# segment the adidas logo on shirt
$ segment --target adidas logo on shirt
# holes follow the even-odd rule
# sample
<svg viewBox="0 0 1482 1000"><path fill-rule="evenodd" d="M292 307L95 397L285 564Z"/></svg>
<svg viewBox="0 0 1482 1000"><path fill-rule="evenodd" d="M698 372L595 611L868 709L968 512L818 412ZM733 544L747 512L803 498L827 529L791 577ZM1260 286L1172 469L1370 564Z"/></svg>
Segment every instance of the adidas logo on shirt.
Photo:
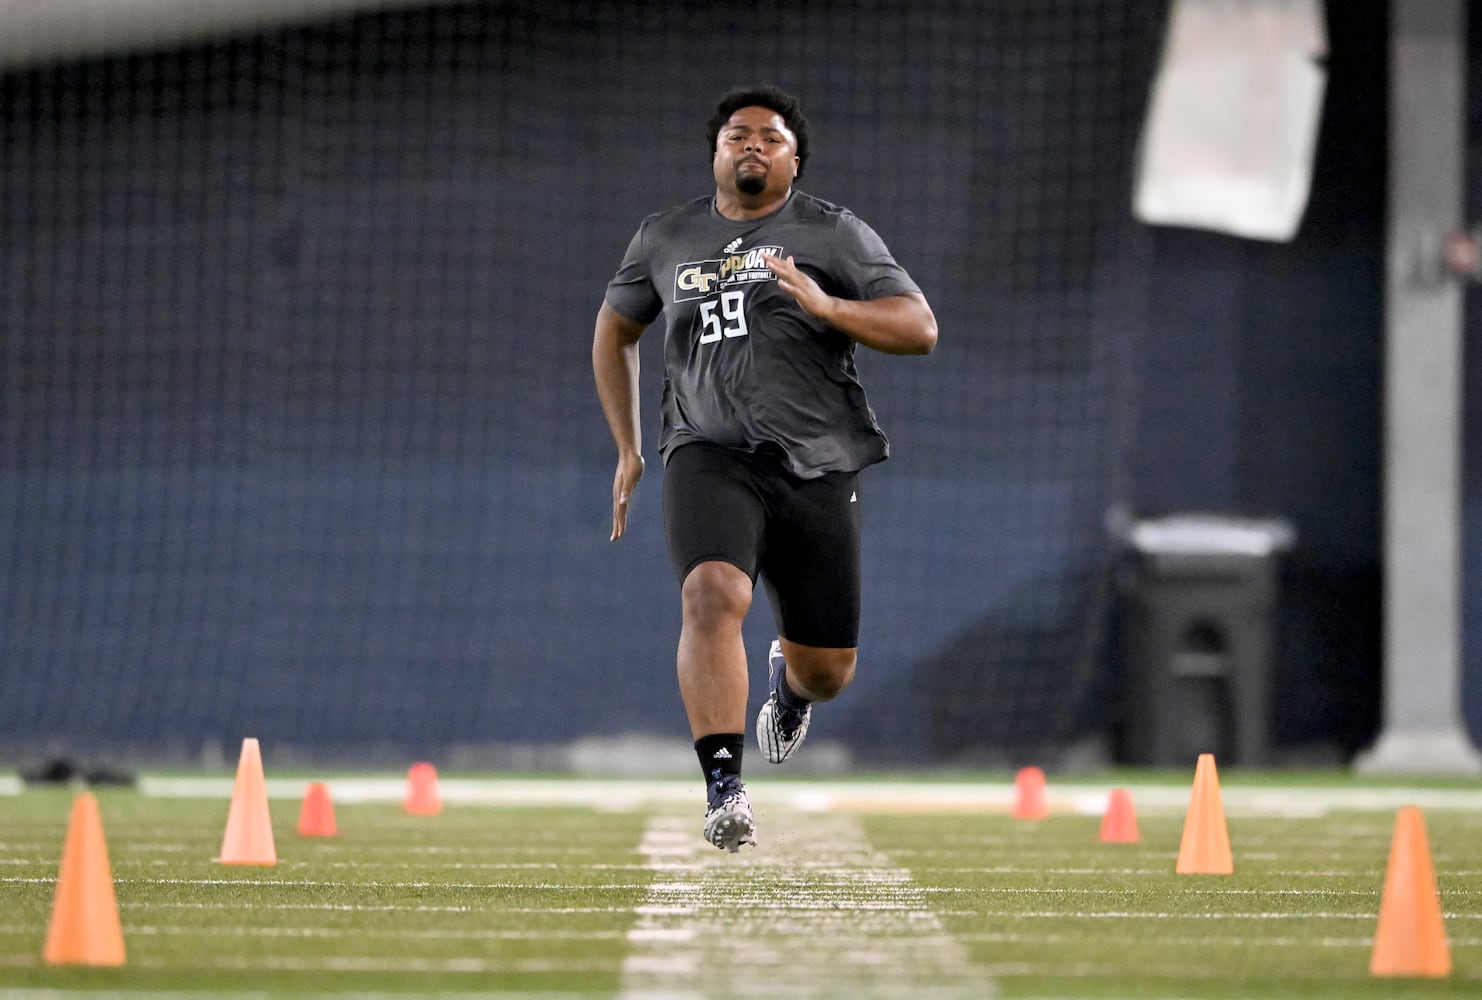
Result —
<svg viewBox="0 0 1482 1000"><path fill-rule="evenodd" d="M852 491L849 500L850 503L857 503L857 492Z"/></svg>
<svg viewBox="0 0 1482 1000"><path fill-rule="evenodd" d="M713 759L722 760L727 760L732 759L732 755L726 747L722 747L713 754Z"/></svg>
<svg viewBox="0 0 1482 1000"><path fill-rule="evenodd" d="M734 239L723 248L722 252L728 254L735 252L740 246L742 242L742 237L738 237Z"/></svg>

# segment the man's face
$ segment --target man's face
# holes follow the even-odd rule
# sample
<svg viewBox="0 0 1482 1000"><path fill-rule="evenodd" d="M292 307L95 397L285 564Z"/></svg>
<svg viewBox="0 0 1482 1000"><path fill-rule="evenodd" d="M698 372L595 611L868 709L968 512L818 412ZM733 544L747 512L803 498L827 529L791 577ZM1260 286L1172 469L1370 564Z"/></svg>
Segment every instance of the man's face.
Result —
<svg viewBox="0 0 1482 1000"><path fill-rule="evenodd" d="M796 139L780 114L763 107L753 106L740 109L733 113L718 133L713 161L713 170L718 188L732 192L748 199L763 195L783 195L790 188L798 169Z"/></svg>

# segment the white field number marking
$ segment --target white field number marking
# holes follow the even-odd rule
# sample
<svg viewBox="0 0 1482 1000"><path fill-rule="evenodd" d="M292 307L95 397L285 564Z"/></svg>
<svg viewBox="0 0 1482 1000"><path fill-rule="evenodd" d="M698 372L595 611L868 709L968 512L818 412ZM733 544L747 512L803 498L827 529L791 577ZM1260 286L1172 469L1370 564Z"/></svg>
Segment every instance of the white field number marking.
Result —
<svg viewBox="0 0 1482 1000"><path fill-rule="evenodd" d="M630 951L623 968L621 1000L698 1000L705 997L808 998L986 998L997 992L983 970L972 965L963 946L948 933L909 873L869 846L856 816L778 812L759 814L760 847L732 855L718 851L701 838L699 817L658 816L651 821L638 848L655 876L629 935Z"/></svg>

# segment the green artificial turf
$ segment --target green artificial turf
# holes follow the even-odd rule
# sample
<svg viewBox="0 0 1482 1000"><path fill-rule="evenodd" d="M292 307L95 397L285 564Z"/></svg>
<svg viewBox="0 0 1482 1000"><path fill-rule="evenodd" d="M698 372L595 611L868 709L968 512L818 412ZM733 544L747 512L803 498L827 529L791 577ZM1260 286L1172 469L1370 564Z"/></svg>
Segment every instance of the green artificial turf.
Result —
<svg viewBox="0 0 1482 1000"><path fill-rule="evenodd" d="M46 968L40 961L70 805L66 792L31 792L1 805L0 852L7 902L0 931L0 987L31 986L169 990L371 991L518 990L611 991L626 948L624 934L650 875L633 863L643 821L640 815L540 809L448 809L436 817L409 816L389 803L337 806L338 835L306 839L295 834L296 809L275 801L273 820L279 865L269 866L218 865L228 803L201 799L153 799L122 791L98 792L129 960L123 969Z"/></svg>
<svg viewBox="0 0 1482 1000"><path fill-rule="evenodd" d="M1233 875L1175 875L1183 816L1141 817L1139 844L1102 844L1098 818L1067 816L1032 822L1005 820L968 824L939 817L879 817L868 824L874 843L910 869L918 884L952 890L946 925L969 949L972 960L994 975L1004 997L1229 998L1482 996L1482 940L1476 935L1482 912L1482 815L1438 811L1425 819L1450 936L1454 973L1445 980L1400 980L1370 977L1368 966L1394 824L1394 815L1339 813L1320 818L1232 816L1227 823L1235 863Z"/></svg>
<svg viewBox="0 0 1482 1000"><path fill-rule="evenodd" d="M272 800L277 866L226 866L218 863L228 803L221 798L159 798L120 788L97 791L129 961L120 969L49 967L41 959L72 797L64 788L0 797L0 993L22 997L35 990L273 996L471 993L565 997L842 996L1221 998L1482 996L1482 813L1468 809L1430 809L1425 817L1455 971L1443 980L1374 979L1367 970L1395 819L1394 810L1294 815L1231 813L1227 824L1236 870L1228 876L1173 874L1184 817L1166 809L1139 814L1140 843L1107 845L1098 839L1099 816L1059 812L1032 822L995 810L813 814L775 804L781 784L753 781L762 844L732 859L699 843L700 802L600 809L448 803L438 817L408 816L395 802L337 803L338 835L313 839L296 834L297 802ZM1303 785L1283 781L1287 801L1301 806Z"/></svg>

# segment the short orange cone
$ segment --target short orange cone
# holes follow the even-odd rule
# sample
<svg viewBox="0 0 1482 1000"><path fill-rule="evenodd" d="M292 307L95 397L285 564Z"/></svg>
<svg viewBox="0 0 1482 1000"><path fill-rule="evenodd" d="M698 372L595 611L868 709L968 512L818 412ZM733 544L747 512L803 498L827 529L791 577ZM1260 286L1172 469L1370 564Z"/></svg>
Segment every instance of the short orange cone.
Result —
<svg viewBox="0 0 1482 1000"><path fill-rule="evenodd" d="M1140 839L1138 826L1130 792L1124 788L1118 788L1111 791L1100 829L1100 841L1108 843L1137 843Z"/></svg>
<svg viewBox="0 0 1482 1000"><path fill-rule="evenodd" d="M1015 802L1012 815L1017 819L1042 819L1050 815L1046 797L1046 781L1044 773L1040 767L1023 767L1016 773L1015 792Z"/></svg>
<svg viewBox="0 0 1482 1000"><path fill-rule="evenodd" d="M243 743L220 856L214 860L222 864L275 866L277 861L259 744L257 738L246 738Z"/></svg>
<svg viewBox="0 0 1482 1000"><path fill-rule="evenodd" d="M54 903L43 951L44 962L53 965L121 966L126 963L125 949L103 829L95 796L90 793L81 793L73 801L57 882Z"/></svg>
<svg viewBox="0 0 1482 1000"><path fill-rule="evenodd" d="M1417 808L1408 806L1399 809L1391 847L1370 963L1370 974L1380 977L1415 977L1442 978L1451 975L1452 965L1423 816Z"/></svg>
<svg viewBox="0 0 1482 1000"><path fill-rule="evenodd" d="M437 772L433 764L426 762L418 762L409 769L407 794L404 805L406 812L416 815L436 815L441 812L442 806L438 790Z"/></svg>
<svg viewBox="0 0 1482 1000"><path fill-rule="evenodd" d="M1177 874L1233 874L1233 862L1214 756L1206 753L1198 756L1192 794L1186 817L1176 868Z"/></svg>
<svg viewBox="0 0 1482 1000"><path fill-rule="evenodd" d="M301 809L296 833L305 836L331 837L337 835L337 826L333 805L327 785L322 782L314 782L307 786Z"/></svg>

